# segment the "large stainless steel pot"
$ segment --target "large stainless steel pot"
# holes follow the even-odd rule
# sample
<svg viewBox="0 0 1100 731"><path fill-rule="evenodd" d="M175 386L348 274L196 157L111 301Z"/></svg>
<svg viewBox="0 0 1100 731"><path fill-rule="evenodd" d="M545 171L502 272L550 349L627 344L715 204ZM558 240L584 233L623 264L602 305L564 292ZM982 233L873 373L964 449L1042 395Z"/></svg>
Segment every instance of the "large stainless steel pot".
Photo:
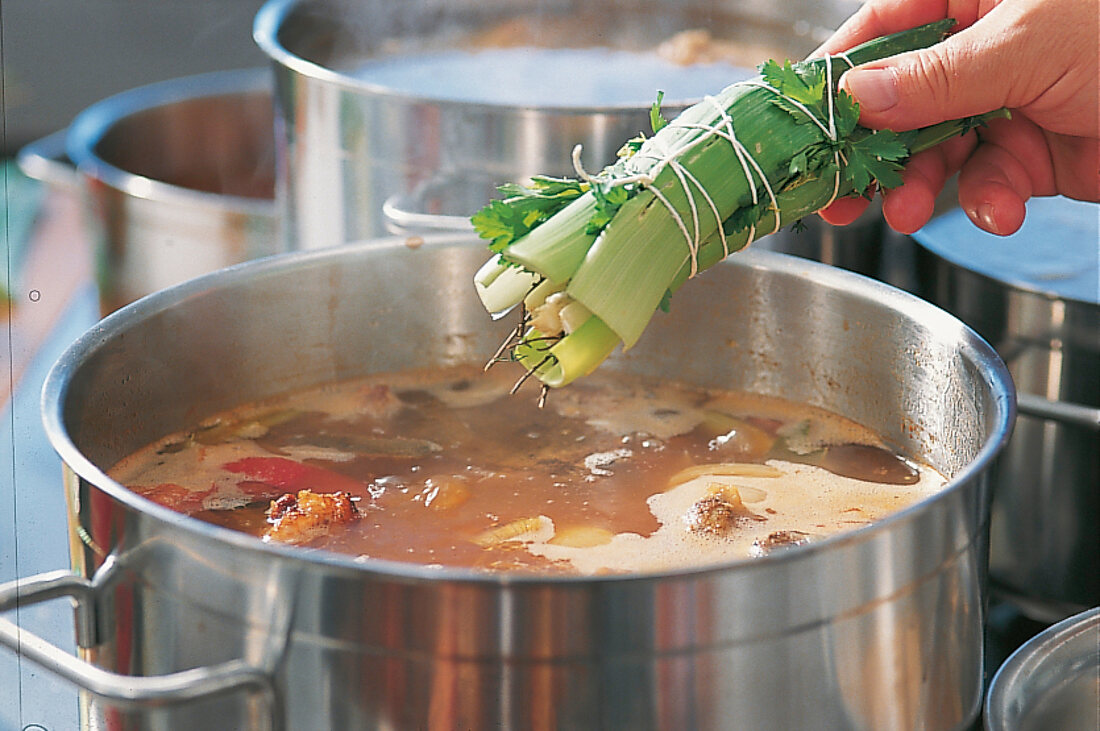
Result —
<svg viewBox="0 0 1100 731"><path fill-rule="evenodd" d="M100 101L81 112L67 129L32 143L21 150L18 159L25 172L64 190L83 189L87 203L87 226L95 246L97 282L104 314L147 294L207 272L277 251L271 77L268 69L250 69L186 77L132 89Z"/></svg>
<svg viewBox="0 0 1100 731"><path fill-rule="evenodd" d="M960 209L946 214L918 233L918 291L928 300L954 313L990 341L1007 363L1018 391L1020 416L1009 445L995 467L990 574L997 593L1035 620L1050 624L1100 603L1100 461L1100 287L1099 212L1095 204L1051 198L1030 201L1026 226L1014 236L1004 239L976 231Z"/></svg>
<svg viewBox="0 0 1100 731"><path fill-rule="evenodd" d="M103 472L121 456L214 410L292 389L369 372L486 359L509 326L486 317L468 280L485 255L470 236L441 236L413 249L401 238L252 261L147 297L107 318L73 345L52 370L42 396L46 431L65 464L74 574L38 577L0 589L0 609L60 596L75 597L82 660L49 650L0 619L0 641L84 685L102 700L85 711L120 728L529 728L818 728L965 729L976 716L982 696L982 649L989 465L1010 431L1015 409L1011 381L996 354L959 321L926 303L877 282L805 260L766 252L739 253L678 293L670 313L657 316L640 344L605 367L717 386L751 389L829 407L863 422L952 477L942 494L867 528L768 558L667 574L544 579L369 561L270 544L174 513L123 489ZM153 710L120 710L119 701L156 700Z"/></svg>
<svg viewBox="0 0 1100 731"><path fill-rule="evenodd" d="M347 2L338 0L268 0L256 17L253 36L273 61L276 77L276 143L280 150L277 190L284 234L290 248L317 248L389 233L468 228L466 219L495 194L495 186L539 174L574 175L570 154L575 144L582 143L586 167L593 170L611 162L622 143L649 128L649 108L657 89L632 104L610 104L598 94L581 104L483 103L381 85L353 72L367 60L384 56L396 48L434 52L476 44L471 38L493 37L501 44L620 48L649 51L681 30L706 28L716 37L745 45L749 69L770 56L801 58L859 6L856 0L782 3L736 0L422 0ZM665 108L674 113L688 100L669 98ZM848 232L867 239L867 232L857 228ZM600 75L596 64L587 73Z"/></svg>

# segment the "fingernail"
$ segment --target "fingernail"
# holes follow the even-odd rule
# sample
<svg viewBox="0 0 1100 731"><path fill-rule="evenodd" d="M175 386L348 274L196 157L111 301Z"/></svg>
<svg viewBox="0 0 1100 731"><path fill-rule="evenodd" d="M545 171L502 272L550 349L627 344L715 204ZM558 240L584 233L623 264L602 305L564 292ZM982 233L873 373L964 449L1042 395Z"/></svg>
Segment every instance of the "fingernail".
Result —
<svg viewBox="0 0 1100 731"><path fill-rule="evenodd" d="M845 76L847 86L849 91L864 111L877 112L885 112L897 104L899 99L896 76L893 69L857 69L848 72Z"/></svg>
<svg viewBox="0 0 1100 731"><path fill-rule="evenodd" d="M981 204L975 209L967 211L968 215L974 223L988 232L993 233L997 233L996 222L994 216L994 206L990 203L986 202Z"/></svg>

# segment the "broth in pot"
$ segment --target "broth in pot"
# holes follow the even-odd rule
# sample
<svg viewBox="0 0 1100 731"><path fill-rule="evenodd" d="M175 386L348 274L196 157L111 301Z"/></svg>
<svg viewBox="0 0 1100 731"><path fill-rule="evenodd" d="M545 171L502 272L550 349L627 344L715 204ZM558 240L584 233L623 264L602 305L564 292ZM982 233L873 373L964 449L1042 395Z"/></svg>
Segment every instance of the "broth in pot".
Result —
<svg viewBox="0 0 1100 731"><path fill-rule="evenodd" d="M602 371L553 394L542 410L525 398L510 397L507 375L460 368L384 374L297 393L216 415L186 432L168 436L118 463L110 476L141 495L199 519L276 541L371 558L480 569L592 574L670 570L759 556L862 526L931 495L945 483L944 477L888 448L876 434L837 414L772 397L717 391Z"/></svg>

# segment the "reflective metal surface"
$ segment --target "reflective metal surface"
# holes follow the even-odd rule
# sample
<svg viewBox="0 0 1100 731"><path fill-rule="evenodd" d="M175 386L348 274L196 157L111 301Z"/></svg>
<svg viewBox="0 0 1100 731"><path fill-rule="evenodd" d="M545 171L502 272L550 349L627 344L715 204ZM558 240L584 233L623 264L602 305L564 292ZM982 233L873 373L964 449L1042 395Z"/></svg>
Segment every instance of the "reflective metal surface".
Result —
<svg viewBox="0 0 1100 731"><path fill-rule="evenodd" d="M176 514L132 494L106 477L103 470L135 448L220 408L299 387L369 372L435 363L483 361L509 326L488 321L468 281L485 254L471 237L436 237L414 250L399 239L251 262L148 297L110 317L79 340L54 367L44 391L44 421L52 443L68 466L66 487L75 571L88 578L108 570L111 578L84 609L91 617L82 652L87 661L115 673L157 675L239 661L269 672L275 706L247 691L144 711L88 699L85 717L130 728L278 727L315 730L381 726L711 728L835 728L965 729L976 717L982 693L982 646L989 464L1008 434L1014 413L1011 382L996 355L957 320L899 291L813 262L762 252L740 253L679 293L671 313L659 315L640 343L607 367L786 396L831 408L867 424L953 477L944 493L872 526L779 555L676 574L545 579L365 561L269 544Z"/></svg>
<svg viewBox="0 0 1100 731"><path fill-rule="evenodd" d="M681 30L705 28L717 38L741 43L750 50L750 68L772 56L802 58L859 6L855 0L771 3L748 0L510 0L488 3L471 0L422 0L347 2L336 0L270 0L257 15L254 32L258 44L272 58L276 76L276 140L279 150L278 196L285 238L291 248L318 248L385 234L459 225L493 196L497 185L537 175L574 175L570 154L575 144L583 144L586 167L595 170L614 161L616 152L625 141L649 129L650 96L636 106L609 106L598 97L579 107L478 103L419 96L370 84L349 72L364 60L407 45L433 51L460 46L470 36L494 38L500 45L603 46L650 50ZM680 109L670 98L665 105L670 114Z"/></svg>
<svg viewBox="0 0 1100 731"><path fill-rule="evenodd" d="M274 152L270 72L266 70L246 70L187 77L131 90L104 100L84 110L69 127L64 148L84 179L89 205L88 223L97 242L97 277L104 314L147 294L207 272L275 251Z"/></svg>
<svg viewBox="0 0 1100 731"><path fill-rule="evenodd" d="M1020 395L1020 414L1010 443L994 468L995 494L992 511L990 575L997 592L1034 619L1050 624L1100 603L1100 462L1100 378L1100 304L1034 292L967 269L921 247L918 252L921 295L956 315L992 343L1006 361ZM1095 246L1095 242L1075 242L1084 246Z"/></svg>
<svg viewBox="0 0 1100 731"><path fill-rule="evenodd" d="M1067 619L1047 629L1023 645L1003 664L994 677L985 703L983 717L986 731L1052 731L1056 729L1087 729L1100 727L1100 606Z"/></svg>

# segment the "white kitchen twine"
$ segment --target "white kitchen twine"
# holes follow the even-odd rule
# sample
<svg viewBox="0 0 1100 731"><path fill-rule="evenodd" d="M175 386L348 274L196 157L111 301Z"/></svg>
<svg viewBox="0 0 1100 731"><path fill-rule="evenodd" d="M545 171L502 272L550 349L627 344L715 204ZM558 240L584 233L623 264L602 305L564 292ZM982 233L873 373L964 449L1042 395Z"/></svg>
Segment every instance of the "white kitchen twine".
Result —
<svg viewBox="0 0 1100 731"><path fill-rule="evenodd" d="M576 145L572 152L572 162L578 177L592 185L607 185L615 187L631 184L638 184L648 188L672 215L687 244L691 266L690 278L698 274L698 257L701 244L698 207L689 188L689 182L699 190L715 219L719 220L718 209L710 194L690 172L676 160L695 146L716 135L730 142L750 188L753 205L758 205L758 194L751 174L755 171L766 191L775 215L775 229L779 229L781 217L775 193L758 163L735 135L732 120L727 111L710 95L703 99L718 111L720 118L714 125L672 123L681 128L704 130L703 134L686 143L671 149L661 148L659 138L655 136L647 140L647 147L657 152L636 153L657 161L652 171L611 179L589 174L583 166L581 159L582 145ZM828 96L828 126L819 120L806 106L763 81L751 80L737 83L763 88L789 101L819 127L830 141L836 142L835 103L832 93L832 55L825 54ZM689 204L692 226L690 231L683 217L660 191L652 185L654 180L666 166L670 166L684 190ZM839 192L841 157L838 150L833 152L837 168L833 192L825 207L834 202ZM729 254L728 242L723 228L720 222L717 228L723 248L723 258ZM756 228L755 221L750 227L746 247L755 241ZM834 54L854 69L855 64L843 53Z"/></svg>

